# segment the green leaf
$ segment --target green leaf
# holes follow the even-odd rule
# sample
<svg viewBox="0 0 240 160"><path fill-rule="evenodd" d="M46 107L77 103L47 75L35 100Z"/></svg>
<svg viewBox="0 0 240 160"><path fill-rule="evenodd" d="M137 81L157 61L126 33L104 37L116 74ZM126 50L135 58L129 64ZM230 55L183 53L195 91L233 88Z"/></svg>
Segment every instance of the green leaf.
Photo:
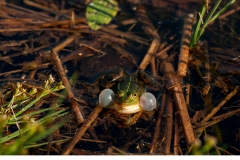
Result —
<svg viewBox="0 0 240 160"><path fill-rule="evenodd" d="M29 125L35 126L33 125L40 125L47 121L48 120L52 118L63 116L69 112L65 112L65 110L63 109L58 111L57 111L47 115L35 122ZM7 136L3 137L1 137L0 141L0 145L1 143L5 143L5 142L19 136L22 134L23 134L31 130L32 127L27 126L27 127L22 128L21 131L18 130L12 133Z"/></svg>
<svg viewBox="0 0 240 160"><path fill-rule="evenodd" d="M118 11L118 5L117 1L113 0L94 0L87 6L86 13L86 18L89 25L93 30L97 30L98 29L102 26L107 24L111 21L113 17L115 17Z"/></svg>

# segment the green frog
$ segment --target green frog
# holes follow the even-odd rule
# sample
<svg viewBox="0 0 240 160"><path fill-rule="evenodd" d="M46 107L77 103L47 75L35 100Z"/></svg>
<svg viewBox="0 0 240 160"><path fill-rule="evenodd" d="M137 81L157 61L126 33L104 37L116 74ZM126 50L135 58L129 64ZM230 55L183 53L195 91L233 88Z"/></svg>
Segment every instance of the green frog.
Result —
<svg viewBox="0 0 240 160"><path fill-rule="evenodd" d="M111 71L104 74L98 78L94 84L106 89L102 90L99 96L99 104L104 108L108 109L109 112L117 118L117 120L121 126L126 127L135 124L143 112L149 112L155 109L157 105L156 99L152 93L146 92L146 86L148 85L152 86L156 85L155 79L147 73L139 70L134 73L130 75L126 73L123 69L116 69Z"/></svg>

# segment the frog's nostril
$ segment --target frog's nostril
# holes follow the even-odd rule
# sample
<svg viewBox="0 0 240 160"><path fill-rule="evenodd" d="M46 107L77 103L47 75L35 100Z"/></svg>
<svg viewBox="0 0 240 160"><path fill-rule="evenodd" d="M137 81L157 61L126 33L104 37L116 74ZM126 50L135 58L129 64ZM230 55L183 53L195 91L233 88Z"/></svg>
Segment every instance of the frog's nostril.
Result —
<svg viewBox="0 0 240 160"><path fill-rule="evenodd" d="M111 107L112 103L113 104L115 96L114 92L110 89L105 89L100 93L99 98L99 103L102 107L106 108Z"/></svg>
<svg viewBox="0 0 240 160"><path fill-rule="evenodd" d="M143 94L142 94L140 98L140 104L141 108L145 111L150 111L154 109L155 109L157 104L156 103L156 99L154 95L148 92L147 92Z"/></svg>

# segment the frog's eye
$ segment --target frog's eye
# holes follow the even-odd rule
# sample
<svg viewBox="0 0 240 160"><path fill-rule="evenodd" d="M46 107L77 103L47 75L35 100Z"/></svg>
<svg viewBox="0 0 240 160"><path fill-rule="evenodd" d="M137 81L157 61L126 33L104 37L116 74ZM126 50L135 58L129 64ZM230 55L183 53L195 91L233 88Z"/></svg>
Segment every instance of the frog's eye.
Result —
<svg viewBox="0 0 240 160"><path fill-rule="evenodd" d="M143 94L142 94L140 98L140 104L141 108L145 111L150 111L154 109L155 109L157 104L156 103L156 99L154 95L148 92L147 92Z"/></svg>
<svg viewBox="0 0 240 160"><path fill-rule="evenodd" d="M134 100L137 96L137 93L132 93L131 96Z"/></svg>
<svg viewBox="0 0 240 160"><path fill-rule="evenodd" d="M124 91L120 90L116 92L116 96L121 97L123 97L125 93Z"/></svg>
<svg viewBox="0 0 240 160"><path fill-rule="evenodd" d="M99 98L99 103L101 106L106 108L111 107L112 103L113 104L115 96L114 92L110 89L105 89L100 93Z"/></svg>

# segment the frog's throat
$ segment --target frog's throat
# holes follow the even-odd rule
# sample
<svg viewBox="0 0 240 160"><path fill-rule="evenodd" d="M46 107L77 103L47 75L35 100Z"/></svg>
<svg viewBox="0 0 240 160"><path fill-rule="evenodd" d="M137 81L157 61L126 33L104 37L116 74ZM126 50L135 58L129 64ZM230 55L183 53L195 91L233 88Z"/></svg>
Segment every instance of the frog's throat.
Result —
<svg viewBox="0 0 240 160"><path fill-rule="evenodd" d="M142 110L142 109L139 104L139 103L128 105L123 105L125 106L115 103L114 104L114 105L110 108L115 110L119 113L126 114L133 114L138 112Z"/></svg>

